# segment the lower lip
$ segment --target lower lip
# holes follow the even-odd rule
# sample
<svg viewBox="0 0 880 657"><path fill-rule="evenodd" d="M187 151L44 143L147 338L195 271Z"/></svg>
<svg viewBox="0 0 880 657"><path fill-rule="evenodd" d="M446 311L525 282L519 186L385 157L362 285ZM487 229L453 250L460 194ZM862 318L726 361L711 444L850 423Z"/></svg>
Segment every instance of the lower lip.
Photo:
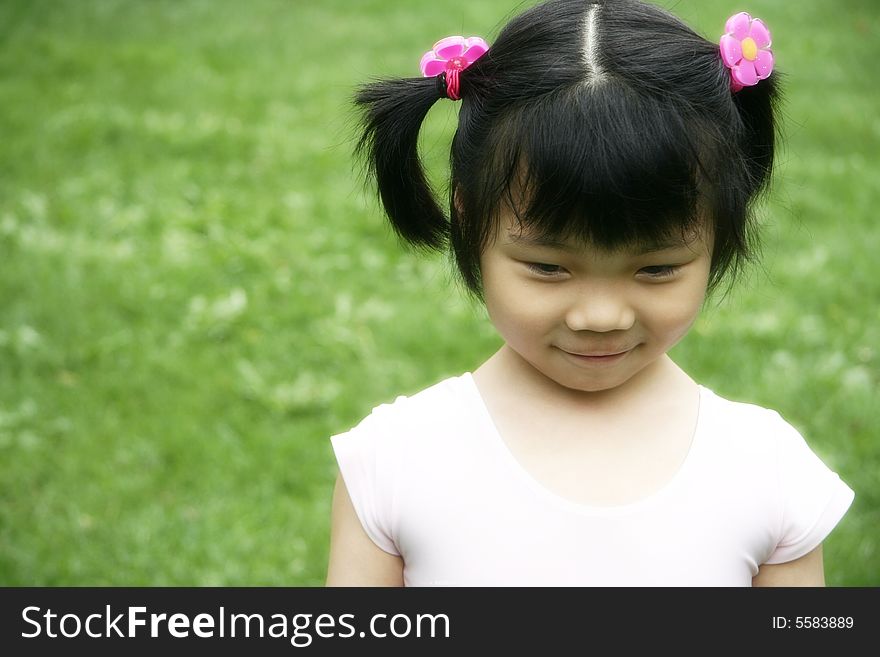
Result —
<svg viewBox="0 0 880 657"><path fill-rule="evenodd" d="M624 358L632 350L627 350L627 351L612 355L598 356L588 356L575 354L568 352L562 352L578 362L594 364L612 364L618 362Z"/></svg>

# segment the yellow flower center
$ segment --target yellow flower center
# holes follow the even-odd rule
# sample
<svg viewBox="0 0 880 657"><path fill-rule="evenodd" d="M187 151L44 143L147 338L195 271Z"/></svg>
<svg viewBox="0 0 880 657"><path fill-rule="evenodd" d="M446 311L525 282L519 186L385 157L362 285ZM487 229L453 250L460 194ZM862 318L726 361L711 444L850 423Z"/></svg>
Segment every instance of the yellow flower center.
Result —
<svg viewBox="0 0 880 657"><path fill-rule="evenodd" d="M756 42L750 37L746 37L741 43L742 52L745 59L749 61L753 61L757 58L758 48Z"/></svg>

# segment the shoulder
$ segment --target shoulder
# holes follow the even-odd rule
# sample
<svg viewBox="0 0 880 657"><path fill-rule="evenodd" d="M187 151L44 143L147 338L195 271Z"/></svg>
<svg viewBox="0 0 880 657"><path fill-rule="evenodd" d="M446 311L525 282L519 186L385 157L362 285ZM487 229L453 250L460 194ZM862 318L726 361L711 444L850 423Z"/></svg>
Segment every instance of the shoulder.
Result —
<svg viewBox="0 0 880 657"><path fill-rule="evenodd" d="M391 402L383 403L373 408L371 412L353 428L346 432L333 437L334 442L344 439L361 437L386 442L413 441L441 433L448 435L451 424L461 422L463 413L472 401L469 374L445 379L411 395L400 395Z"/></svg>
<svg viewBox="0 0 880 657"><path fill-rule="evenodd" d="M795 472L800 469L827 470L820 458L796 426L777 411L754 403L726 399L703 386L701 400L705 407L701 409L701 423L718 445L734 446L739 451L749 453L753 456L759 454L781 471Z"/></svg>
<svg viewBox="0 0 880 657"><path fill-rule="evenodd" d="M700 426L701 444L707 455L725 471L748 477L753 486L763 481L768 489L784 489L802 484L806 487L820 485L831 486L838 478L819 453L810 445L798 428L777 411L754 403L727 399L706 388L702 388L701 395Z"/></svg>
<svg viewBox="0 0 880 657"><path fill-rule="evenodd" d="M415 415L420 416L424 413L437 414L448 410L449 406L458 403L466 392L469 374L463 374L459 376L444 379L411 395L401 395L396 397L393 402L381 404L373 409L371 415L383 418L395 418L400 419Z"/></svg>
<svg viewBox="0 0 880 657"><path fill-rule="evenodd" d="M701 386L701 403L705 403L705 409L701 408L701 413L704 409L709 418L719 424L736 429L778 429L784 425L790 426L777 411L755 403L730 399L721 396L705 386Z"/></svg>
<svg viewBox="0 0 880 657"><path fill-rule="evenodd" d="M800 444L806 446L800 432L777 411L752 402L739 401L726 398L701 385L701 398L700 421L704 430L710 434L716 446L734 448L739 452L753 457L759 455L765 457L775 456L780 447L796 447Z"/></svg>

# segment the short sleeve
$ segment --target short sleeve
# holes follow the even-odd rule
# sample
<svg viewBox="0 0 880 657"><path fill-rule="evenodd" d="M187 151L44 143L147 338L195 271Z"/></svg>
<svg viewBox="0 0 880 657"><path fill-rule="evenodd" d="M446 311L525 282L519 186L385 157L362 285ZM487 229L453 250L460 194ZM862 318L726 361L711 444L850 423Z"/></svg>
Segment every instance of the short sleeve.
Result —
<svg viewBox="0 0 880 657"><path fill-rule="evenodd" d="M822 542L843 517L854 499L854 493L810 448L799 432L774 412L779 421L777 436L779 488L781 507L781 524L780 537L776 547L767 560L767 564L778 564L794 560L810 552Z"/></svg>
<svg viewBox="0 0 880 657"><path fill-rule="evenodd" d="M395 544L392 531L393 493L393 461L387 431L382 430L383 423L377 420L377 409L350 431L330 437L340 472L357 515L366 533L379 548L396 556L400 554Z"/></svg>

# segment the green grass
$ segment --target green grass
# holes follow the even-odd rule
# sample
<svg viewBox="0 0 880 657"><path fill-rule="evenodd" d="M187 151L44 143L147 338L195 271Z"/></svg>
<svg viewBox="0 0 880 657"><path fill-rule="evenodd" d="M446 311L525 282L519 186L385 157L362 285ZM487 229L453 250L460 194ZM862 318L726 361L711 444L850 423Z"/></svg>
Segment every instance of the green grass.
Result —
<svg viewBox="0 0 880 657"><path fill-rule="evenodd" d="M422 258L399 247L352 167L350 98L354 85L373 76L416 74L418 58L437 38L454 33L493 35L515 8L500 0L452 3L328 0L317 3L273 1L14 1L0 3L0 544L0 585L320 585L326 568L330 497L335 467L327 436L348 429L375 405L476 366L499 345L491 326L455 285L443 258ZM764 264L727 299L706 312L674 355L699 381L725 395L776 408L803 432L812 446L858 493L853 508L825 543L829 585L880 584L878 528L880 329L880 229L875 221L880 140L873 62L878 61L880 21L871 1L778 3L753 0L747 10L769 22L788 89L785 115L787 139L773 196L762 211L766 223ZM457 108L446 102L432 110L423 137L426 157L440 180ZM707 36L718 33L731 10L729 2L676 2L674 10Z"/></svg>

